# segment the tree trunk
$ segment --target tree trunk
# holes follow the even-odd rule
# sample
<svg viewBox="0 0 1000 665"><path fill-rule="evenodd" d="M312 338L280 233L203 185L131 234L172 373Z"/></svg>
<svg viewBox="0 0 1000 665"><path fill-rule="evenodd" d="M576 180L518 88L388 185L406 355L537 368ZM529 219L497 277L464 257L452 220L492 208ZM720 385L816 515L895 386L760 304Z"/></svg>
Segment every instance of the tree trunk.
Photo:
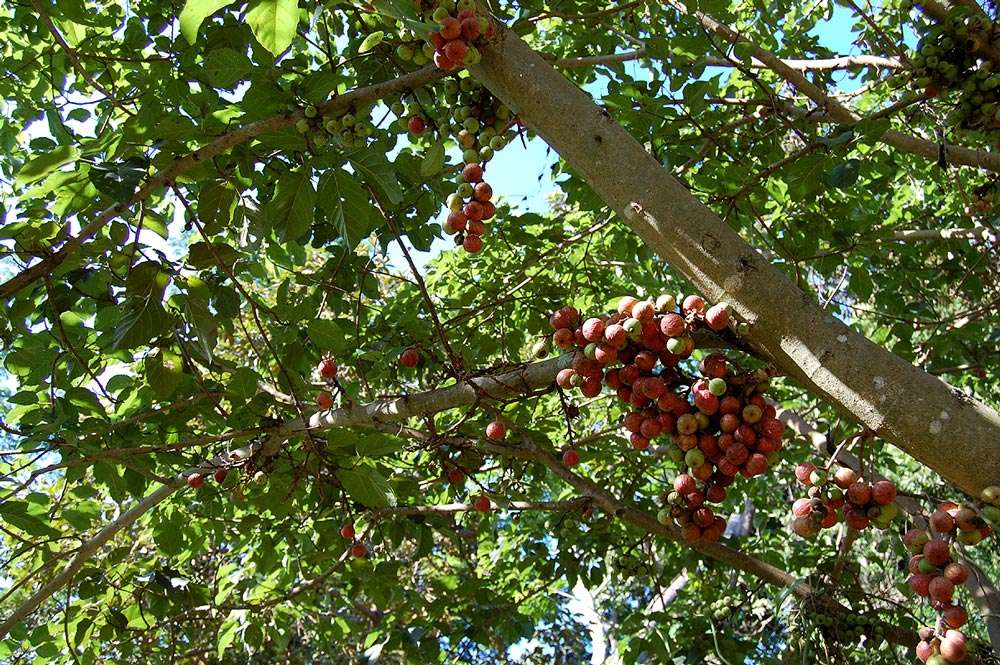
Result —
<svg viewBox="0 0 1000 665"><path fill-rule="evenodd" d="M790 376L971 494L978 495L984 487L1000 482L1000 465L983 462L1000 459L1000 414L866 339L820 308L814 300L740 238L738 234L669 175L611 116L531 49L514 33L503 29L483 51L482 63L470 68L473 74L555 149L626 222L653 249L709 299L730 302L740 320L749 324L748 342Z"/></svg>

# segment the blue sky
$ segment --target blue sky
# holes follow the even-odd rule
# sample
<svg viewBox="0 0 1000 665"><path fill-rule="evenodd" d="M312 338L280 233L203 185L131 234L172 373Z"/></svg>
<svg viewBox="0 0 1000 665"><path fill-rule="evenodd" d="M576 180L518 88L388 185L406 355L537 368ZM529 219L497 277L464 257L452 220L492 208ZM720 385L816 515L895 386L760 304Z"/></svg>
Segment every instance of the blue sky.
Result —
<svg viewBox="0 0 1000 665"><path fill-rule="evenodd" d="M498 198L512 206L516 212L543 212L548 209L547 196L557 189L551 175L551 167L557 158L537 136L523 145L520 140L515 140L496 155L487 168L487 178ZM810 32L818 37L821 44L835 53L842 55L856 55L862 52L853 42L856 36L852 29L855 21L852 11L839 5L835 5L831 19L820 23ZM429 252L420 252L409 248L416 264L422 271L426 264L442 251L454 249L454 244L450 238L435 241ZM837 72L834 78L840 91L851 91L859 86L851 72ZM397 246L391 243L389 253L390 264L398 269L405 269L406 265ZM626 63L628 73L637 78L644 78L642 66L637 62ZM729 70L725 68L708 68L702 77L707 78ZM600 80L588 88L597 97L605 85ZM624 45L621 50L629 50L630 46ZM911 46L913 40L907 39Z"/></svg>

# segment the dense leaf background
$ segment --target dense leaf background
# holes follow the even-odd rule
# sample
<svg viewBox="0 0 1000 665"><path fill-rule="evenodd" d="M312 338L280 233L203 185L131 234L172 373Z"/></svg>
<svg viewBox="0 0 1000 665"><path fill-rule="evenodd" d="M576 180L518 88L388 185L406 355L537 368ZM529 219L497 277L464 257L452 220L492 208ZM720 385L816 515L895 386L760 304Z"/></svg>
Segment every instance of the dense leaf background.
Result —
<svg viewBox="0 0 1000 665"><path fill-rule="evenodd" d="M476 374L518 365L548 332L548 314L563 304L602 313L622 294L685 293L689 288L609 211L584 182L525 130L495 159L499 177L553 190L544 206L496 188L501 203L480 255L453 249L439 227L458 161L454 141L431 133L409 138L387 99L361 110L377 128L364 145L313 145L291 127L259 136L197 166L116 217L47 277L16 294L2 309L3 427L0 462L0 618L54 574L81 543L168 478L213 455L262 439L272 424L312 412L320 385L313 370L324 353L337 358L345 404L428 390L454 383L429 307L399 247L412 251L451 346ZM99 551L70 584L0 643L0 659L9 662L414 662L584 662L609 648L624 662L781 662L793 600L787 593L631 527L598 510L504 511L507 502L572 500L576 493L541 465L456 450L388 432L340 428L294 438L263 465L231 473L226 482L177 493ZM809 108L796 91L767 69L705 66L706 56L750 61L665 4L640 2L588 19L603 3L497 3L491 10L552 59L625 51L645 42L645 60L565 70L696 194L823 305L874 341L997 408L1000 341L996 240L895 241L897 231L993 227L996 176L986 170L946 167L876 141L889 128L983 150L996 134L948 125L949 93L848 128L771 110L775 99ZM415 69L395 56L398 27L360 2L301 0L192 0L184 2L39 0L0 7L0 119L1 271L9 278L117 203L127 202L150 174L227 132ZM831 58L816 34L823 25L850 26L858 52L895 58L910 52L929 19L892 1L861 11L854 3L702 0L691 3L782 58ZM817 580L834 565L836 531L808 543L788 533L788 504L796 490L788 461L766 478L743 482L727 509L750 518L751 528L729 542L806 580ZM669 461L632 450L615 426L622 409L606 396L579 403L575 436L595 434L581 450L583 475L647 510L677 471ZM896 531L862 534L835 594L855 609L913 628L934 615L902 589L906 559ZM908 71L870 68L807 75L867 116L908 95ZM877 440L857 452L869 466L924 502L958 495L919 463ZM498 405L504 416L555 451L568 442L559 396L546 392ZM776 380L774 397L838 443L858 427L791 382ZM495 512L378 517L372 509L462 502L483 491L499 504ZM813 644L802 653L803 662L889 662L891 647L867 642L861 648ZM492 412L474 408L432 414L412 426L479 437ZM342 562L341 524L353 518L369 547L369 558ZM436 118L449 112L440 81L404 99ZM996 580L1000 571L994 538L970 555ZM455 462L476 472L460 491L443 478ZM784 452L787 460L816 459L808 442L798 438ZM402 369L396 360L408 346L421 350L421 367ZM683 573L688 580L668 603L663 591ZM587 615L598 616L606 644L596 643ZM969 634L984 637L983 623L973 610Z"/></svg>

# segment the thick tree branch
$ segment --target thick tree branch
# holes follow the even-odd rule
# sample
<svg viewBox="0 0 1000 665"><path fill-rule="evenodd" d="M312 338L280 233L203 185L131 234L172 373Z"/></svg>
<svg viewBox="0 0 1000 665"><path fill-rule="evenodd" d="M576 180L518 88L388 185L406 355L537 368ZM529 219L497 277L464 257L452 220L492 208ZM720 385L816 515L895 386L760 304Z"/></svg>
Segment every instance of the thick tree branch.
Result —
<svg viewBox="0 0 1000 665"><path fill-rule="evenodd" d="M837 122L851 124L858 122L861 118L806 78L801 71L787 65L784 61L745 38L731 28L700 11L691 11L679 0L667 0L668 4L681 13L689 15L701 23L704 27L725 39L728 45L743 44L748 47L752 56L789 82L823 109ZM878 140L902 151L922 156L935 161L939 159L941 147L938 143L915 137L893 130L887 130ZM1000 153L974 150L958 146L945 146L945 156L949 163L983 168L1000 173Z"/></svg>
<svg viewBox="0 0 1000 665"><path fill-rule="evenodd" d="M421 515L425 516L432 515L453 514L467 512L474 512L476 509L473 504L457 503L446 504L409 506L401 506L374 510L370 513L375 517L392 517ZM579 509L587 505L591 500L587 497L561 501L546 501L534 502L514 501L509 503L504 509L518 511L570 511Z"/></svg>
<svg viewBox="0 0 1000 665"><path fill-rule="evenodd" d="M961 5L972 10L980 16L989 20L985 13L975 0L959 0L949 3L942 3L935 0L920 0L916 5L925 13L939 23L945 22L949 14L950 5ZM995 65L1000 65L1000 49L989 34L985 34L978 30L970 30L970 36L973 52L992 61Z"/></svg>
<svg viewBox="0 0 1000 665"><path fill-rule="evenodd" d="M973 228L925 229L895 231L890 239L880 239L875 242L897 241L902 242L936 241L953 240L971 240L975 239L993 242L997 242L999 236L995 230L984 227L977 227Z"/></svg>
<svg viewBox="0 0 1000 665"><path fill-rule="evenodd" d="M896 59L870 55L859 55L855 56L839 56L831 58L803 59L784 59L785 66L798 71L827 71L850 70L868 67L892 69L905 69L905 65ZM569 69L613 64L644 59L655 59L644 47L618 53L564 58L552 60L556 67ZM698 59L694 64L715 67L735 67L734 61L723 58L709 56ZM750 62L750 67L755 69L770 68L767 64L755 58Z"/></svg>
<svg viewBox="0 0 1000 665"><path fill-rule="evenodd" d="M981 460L1000 458L1000 414L863 337L823 310L671 176L611 116L512 33L503 30L485 51L482 63L472 67L473 74L548 142L628 224L645 242L711 300L731 303L738 318L749 326L745 339L786 373L973 495L999 480L1000 469L981 464Z"/></svg>

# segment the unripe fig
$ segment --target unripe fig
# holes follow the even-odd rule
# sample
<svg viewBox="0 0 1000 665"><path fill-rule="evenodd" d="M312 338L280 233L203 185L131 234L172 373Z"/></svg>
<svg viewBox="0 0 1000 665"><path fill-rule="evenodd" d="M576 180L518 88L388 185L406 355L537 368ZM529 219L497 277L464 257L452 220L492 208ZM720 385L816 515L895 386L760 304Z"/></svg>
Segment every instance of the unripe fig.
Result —
<svg viewBox="0 0 1000 665"><path fill-rule="evenodd" d="M658 296L655 302L655 310L660 313L671 312L676 308L676 300L674 296L669 294L665 294Z"/></svg>
<svg viewBox="0 0 1000 665"><path fill-rule="evenodd" d="M685 455L684 460L688 467L693 468L702 466L705 462L705 457L701 450L695 448L688 451Z"/></svg>
<svg viewBox="0 0 1000 665"><path fill-rule="evenodd" d="M931 539L925 530L913 528L907 531L903 538L904 544L908 550L912 553L922 552L924 545Z"/></svg>
<svg viewBox="0 0 1000 665"><path fill-rule="evenodd" d="M762 408L754 404L748 404L743 409L741 415L743 421L752 424L759 422L763 414Z"/></svg>
<svg viewBox="0 0 1000 665"><path fill-rule="evenodd" d="M959 533L958 540L965 545L975 545L982 541L985 536L989 531L984 534L983 529L979 531L963 531Z"/></svg>
<svg viewBox="0 0 1000 665"><path fill-rule="evenodd" d="M671 337L667 342L666 347L669 352L676 355L683 355L687 349L687 341L682 337Z"/></svg>
<svg viewBox="0 0 1000 665"><path fill-rule="evenodd" d="M989 486L982 490L981 494L981 498L984 502L1000 507L1000 486L992 485L994 486Z"/></svg>
<svg viewBox="0 0 1000 665"><path fill-rule="evenodd" d="M980 513L984 520L993 525L1000 525L1000 508L992 505L987 505L980 508Z"/></svg>

